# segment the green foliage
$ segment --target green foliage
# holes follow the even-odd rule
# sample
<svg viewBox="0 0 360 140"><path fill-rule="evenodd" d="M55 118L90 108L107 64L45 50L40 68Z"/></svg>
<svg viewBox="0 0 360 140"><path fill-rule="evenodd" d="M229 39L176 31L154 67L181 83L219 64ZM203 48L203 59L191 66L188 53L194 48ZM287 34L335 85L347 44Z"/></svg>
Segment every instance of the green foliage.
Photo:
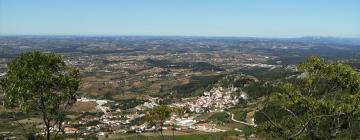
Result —
<svg viewBox="0 0 360 140"><path fill-rule="evenodd" d="M232 131L228 131L226 132L219 132L203 134L202 133L196 134L191 134L183 135L183 134L172 136L168 135L164 136L166 140L236 140L244 138L240 135L240 132ZM156 136L143 135L133 134L129 135L119 134L119 138L117 137L111 137L114 139L134 140L158 140L160 139Z"/></svg>
<svg viewBox="0 0 360 140"><path fill-rule="evenodd" d="M272 90L272 86L269 84L267 84L263 82L256 82L258 83L254 83L248 86L243 88L243 90L247 93L250 98L257 98L270 94Z"/></svg>
<svg viewBox="0 0 360 140"><path fill-rule="evenodd" d="M156 124L154 125L157 126L159 130L163 140L165 139L165 138L162 132L163 132L162 128L166 119L170 117L170 116L173 111L169 106L165 105L160 105L155 107L146 114L145 119L146 120L152 124Z"/></svg>
<svg viewBox="0 0 360 140"><path fill-rule="evenodd" d="M152 122L159 123L159 125L163 125L164 121L168 118L169 118L172 111L172 110L169 106L165 105L160 105L153 108L153 109L149 111L146 117L148 121Z"/></svg>
<svg viewBox="0 0 360 140"><path fill-rule="evenodd" d="M235 77L231 75L228 75L224 77L218 81L218 85L222 87L231 87L229 86L234 85L235 79Z"/></svg>
<svg viewBox="0 0 360 140"><path fill-rule="evenodd" d="M176 86L171 90L175 92L175 98L181 98L198 96L203 94L203 91L210 90L213 84L217 83L219 79L223 77L223 75L210 75L208 76L195 76L191 77L190 83L184 85ZM166 96L168 96L167 94Z"/></svg>
<svg viewBox="0 0 360 140"><path fill-rule="evenodd" d="M231 120L230 116L231 117L230 115L224 112L218 112L214 113L210 118L209 116L209 120L214 122L215 123L220 124L227 123L231 121L230 118Z"/></svg>
<svg viewBox="0 0 360 140"><path fill-rule="evenodd" d="M254 127L245 125L245 127L244 125L241 129L243 132L245 136L245 137L249 137L250 136L256 132L256 129Z"/></svg>
<svg viewBox="0 0 360 140"><path fill-rule="evenodd" d="M91 120L93 121L89 121L86 125L88 126L92 126L96 125L100 123L98 120Z"/></svg>
<svg viewBox="0 0 360 140"><path fill-rule="evenodd" d="M113 95L113 93L111 92L106 92L104 96L103 97L104 99L109 100L114 100Z"/></svg>
<svg viewBox="0 0 360 140"><path fill-rule="evenodd" d="M277 87L276 92L273 92L265 101L262 109L255 114L256 123L259 125L258 129L259 134L271 138L278 138L291 139L295 138L310 139L331 139L337 137L344 137L344 133L349 138L359 138L359 132L358 127L354 126L360 118L360 77L358 73L349 66L340 63L330 64L326 63L323 59L316 57L309 57L305 62L301 63L299 67L305 76L301 78L287 82L280 83Z"/></svg>
<svg viewBox="0 0 360 140"><path fill-rule="evenodd" d="M230 112L234 114L234 119L237 120L246 121L247 111L247 110L241 107L236 107L229 109Z"/></svg>
<svg viewBox="0 0 360 140"><path fill-rule="evenodd" d="M1 79L1 87L4 92L4 105L8 108L15 108L22 112L26 113L30 111L38 111L42 113L44 122L48 129L52 126L63 121L65 116L66 109L76 101L76 92L79 86L79 71L67 66L63 60L62 57L52 53L44 53L36 51L22 54L9 63L7 73L3 79Z"/></svg>
<svg viewBox="0 0 360 140"><path fill-rule="evenodd" d="M119 102L120 106L119 104L119 108L124 110L127 109L135 107L140 104L142 104L146 101L137 99L133 98L130 98L132 99L120 100Z"/></svg>

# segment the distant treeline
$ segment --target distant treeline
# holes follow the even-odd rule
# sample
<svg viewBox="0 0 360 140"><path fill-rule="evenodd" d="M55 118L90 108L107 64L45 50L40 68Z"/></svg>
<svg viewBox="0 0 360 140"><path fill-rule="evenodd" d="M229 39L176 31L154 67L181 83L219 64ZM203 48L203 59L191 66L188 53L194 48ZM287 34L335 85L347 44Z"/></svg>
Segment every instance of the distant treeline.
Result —
<svg viewBox="0 0 360 140"><path fill-rule="evenodd" d="M148 66L160 67L165 68L188 68L193 70L194 71L223 71L225 70L219 67L206 62L182 62L174 63L167 60L162 60L146 59L145 61Z"/></svg>

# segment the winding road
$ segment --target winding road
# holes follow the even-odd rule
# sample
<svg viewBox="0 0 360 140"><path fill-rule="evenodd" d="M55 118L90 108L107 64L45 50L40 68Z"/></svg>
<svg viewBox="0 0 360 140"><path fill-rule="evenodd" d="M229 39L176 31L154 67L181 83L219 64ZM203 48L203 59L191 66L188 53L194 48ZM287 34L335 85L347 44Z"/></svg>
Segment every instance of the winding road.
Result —
<svg viewBox="0 0 360 140"><path fill-rule="evenodd" d="M231 120L235 122L239 123L250 126L255 126L257 125L253 124L247 122L241 121L234 119L234 114L229 112L225 112L230 115L231 115Z"/></svg>

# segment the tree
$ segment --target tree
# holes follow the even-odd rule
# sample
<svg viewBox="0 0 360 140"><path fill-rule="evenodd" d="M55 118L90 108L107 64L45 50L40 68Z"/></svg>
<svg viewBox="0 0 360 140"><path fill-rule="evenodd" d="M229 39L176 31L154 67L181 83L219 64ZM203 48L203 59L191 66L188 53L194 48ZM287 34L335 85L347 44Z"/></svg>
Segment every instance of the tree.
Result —
<svg viewBox="0 0 360 140"><path fill-rule="evenodd" d="M169 106L165 105L160 105L155 107L146 114L146 118L151 124L155 124L156 128L159 130L162 137L162 139L164 139L163 132L163 128L162 130L165 120L170 117L172 110Z"/></svg>
<svg viewBox="0 0 360 140"><path fill-rule="evenodd" d="M255 119L258 126L259 134L263 134L271 138L296 139L296 138L305 139L331 139L338 137L358 138L360 130L360 77L357 71L346 65L339 63L328 64L323 59L313 56L307 58L305 62L301 63L299 67L303 74L298 78L281 83L277 86L277 90L270 95L265 101L262 108L255 114Z"/></svg>
<svg viewBox="0 0 360 140"><path fill-rule="evenodd" d="M62 125L61 125L65 118L65 110L76 101L76 92L79 86L79 71L66 65L61 56L51 53L45 53L37 51L24 53L22 54L10 62L8 65L7 73L0 83L1 87L4 92L4 104L6 108L14 108L21 112L27 113L31 111L41 112L43 122L46 128L45 131L46 139L50 140L51 130L59 129L54 135L54 138L62 129ZM53 127L58 126L58 129Z"/></svg>
<svg viewBox="0 0 360 140"><path fill-rule="evenodd" d="M178 115L179 118L181 118L185 115L184 114L185 109L182 107L173 107L172 109L171 107L171 112L177 115ZM174 132L176 129L174 122L172 125L171 131L172 129L172 139L174 140L175 138Z"/></svg>

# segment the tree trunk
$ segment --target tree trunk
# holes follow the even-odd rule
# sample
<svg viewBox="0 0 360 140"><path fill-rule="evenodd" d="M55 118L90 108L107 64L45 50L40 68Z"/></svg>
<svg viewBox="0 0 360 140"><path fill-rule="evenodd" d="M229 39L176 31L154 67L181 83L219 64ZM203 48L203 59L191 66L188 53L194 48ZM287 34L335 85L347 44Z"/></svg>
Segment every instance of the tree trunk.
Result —
<svg viewBox="0 0 360 140"><path fill-rule="evenodd" d="M160 128L160 134L162 138L162 140L165 140L163 133L162 134L163 131L162 126L163 128L164 121L161 121L157 126L161 127Z"/></svg>
<svg viewBox="0 0 360 140"><path fill-rule="evenodd" d="M163 140L165 140L165 138L163 134L163 127L162 129L163 125L160 125L160 132L162 139Z"/></svg>
<svg viewBox="0 0 360 140"><path fill-rule="evenodd" d="M46 134L47 140L50 140L50 129L48 127L47 130Z"/></svg>
<svg viewBox="0 0 360 140"><path fill-rule="evenodd" d="M50 140L50 120L48 118L46 113L44 111L43 114L43 121L46 127L46 128L45 132L46 130L45 134L46 132L45 136L46 134L46 139L49 140Z"/></svg>
<svg viewBox="0 0 360 140"><path fill-rule="evenodd" d="M160 128L160 132L162 139L163 140L165 140L164 136L162 132L163 132L162 128Z"/></svg>
<svg viewBox="0 0 360 140"><path fill-rule="evenodd" d="M175 132L174 126L172 126L172 134L173 140L175 139L174 134L174 130Z"/></svg>

